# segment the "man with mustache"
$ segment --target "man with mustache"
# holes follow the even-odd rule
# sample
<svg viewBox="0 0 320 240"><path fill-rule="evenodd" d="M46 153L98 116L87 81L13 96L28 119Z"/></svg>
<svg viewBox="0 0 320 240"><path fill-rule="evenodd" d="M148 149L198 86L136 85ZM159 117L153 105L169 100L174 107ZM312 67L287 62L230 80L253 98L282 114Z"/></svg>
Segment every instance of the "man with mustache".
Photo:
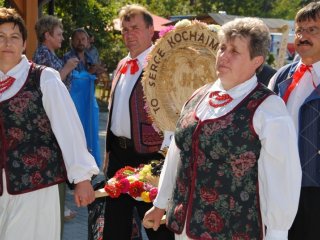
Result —
<svg viewBox="0 0 320 240"><path fill-rule="evenodd" d="M119 61L112 84L107 127L106 144L106 151L103 169L107 178L112 178L118 170L126 166L135 168L142 164L147 164L154 160L163 158L159 153L163 140L163 136L155 127L153 121L148 115L145 100L145 94L143 90L142 79L144 68L147 64L149 54L153 48L152 38L154 34L154 24L152 15L144 6L137 4L129 4L122 7L119 12L119 16L122 36L125 45L128 50L128 55ZM104 221L104 228L103 239L108 240L124 240L131 239L132 233L132 220L135 207L141 220L145 213L153 204L141 201L137 201L127 194L122 194L117 198L106 198ZM163 226L156 231L147 229L146 233L149 240L170 240L174 239L173 233Z"/></svg>
<svg viewBox="0 0 320 240"><path fill-rule="evenodd" d="M319 208L320 197L320 138L319 134L320 130L319 114L320 108L320 8L320 2L312 2L298 11L295 18L295 48L302 60L285 66L278 71L270 82L268 87L279 93L285 102L288 110L292 117L298 134L298 142L301 165L303 173L299 207L295 220L289 232L289 240L310 240L319 239L320 233L319 223L320 213L320 206Z"/></svg>
<svg viewBox="0 0 320 240"><path fill-rule="evenodd" d="M95 84L100 74L106 71L102 65L98 64L94 64L93 60L86 50L88 45L89 37L88 33L82 28L76 28L71 35L71 50L64 55L63 60L65 64L72 58L76 58L80 60L70 75L70 83L71 81L70 93L76 107L86 135L87 147L90 152L94 157L98 166L100 167L101 163L98 129L99 113L98 105L94 94L95 88Z"/></svg>
<svg viewBox="0 0 320 240"><path fill-rule="evenodd" d="M73 31L71 37L71 50L64 55L63 59L65 63L71 58L76 57L77 57L80 61L75 69L79 72L83 71L87 71L92 74L98 75L106 71L104 67L100 64L96 64L92 58L87 52L86 50L88 46L89 42L89 36L87 32L82 28L78 28Z"/></svg>

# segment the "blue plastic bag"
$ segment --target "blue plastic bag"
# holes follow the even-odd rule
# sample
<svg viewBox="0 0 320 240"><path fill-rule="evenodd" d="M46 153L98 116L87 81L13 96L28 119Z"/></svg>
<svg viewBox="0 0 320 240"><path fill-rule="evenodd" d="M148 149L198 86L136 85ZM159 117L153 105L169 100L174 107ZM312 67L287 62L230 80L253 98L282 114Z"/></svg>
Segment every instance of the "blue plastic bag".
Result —
<svg viewBox="0 0 320 240"><path fill-rule="evenodd" d="M91 74L87 71L83 71L79 72L74 70L71 74L71 85L70 94L72 98L78 112L85 134L87 143L87 147L89 151L94 157L96 162L99 167L101 166L101 157L99 141L99 107L96 100L95 95L95 86L94 82L97 76Z"/></svg>

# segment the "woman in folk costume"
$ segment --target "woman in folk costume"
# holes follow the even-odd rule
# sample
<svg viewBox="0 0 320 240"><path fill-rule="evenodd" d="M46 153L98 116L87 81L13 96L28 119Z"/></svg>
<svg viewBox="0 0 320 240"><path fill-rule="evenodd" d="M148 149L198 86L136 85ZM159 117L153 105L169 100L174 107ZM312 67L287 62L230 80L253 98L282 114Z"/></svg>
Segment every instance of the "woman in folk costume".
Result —
<svg viewBox="0 0 320 240"><path fill-rule="evenodd" d="M66 177L75 184L74 198L78 207L84 207L94 201L94 192L90 181L92 176L98 174L99 170L93 158L87 150L84 133L77 113L71 98L57 71L51 68L37 65L29 61L23 53L26 46L27 31L23 20L14 9L0 8L0 134L0 234L0 239L41 240L60 240L60 210L58 184L65 181Z"/></svg>
<svg viewBox="0 0 320 240"><path fill-rule="evenodd" d="M219 34L220 43L216 63L218 80L197 90L184 106L177 124L174 138L170 146L160 178L159 192L153 207L146 213L144 221L154 221L153 229L156 230L165 211L167 211L167 226L176 233L176 239L252 239L284 240L296 214L299 198L301 179L301 170L297 147L297 138L292 121L282 100L263 85L257 82L256 74L261 68L267 55L270 42L268 27L258 18L240 18L224 24Z"/></svg>

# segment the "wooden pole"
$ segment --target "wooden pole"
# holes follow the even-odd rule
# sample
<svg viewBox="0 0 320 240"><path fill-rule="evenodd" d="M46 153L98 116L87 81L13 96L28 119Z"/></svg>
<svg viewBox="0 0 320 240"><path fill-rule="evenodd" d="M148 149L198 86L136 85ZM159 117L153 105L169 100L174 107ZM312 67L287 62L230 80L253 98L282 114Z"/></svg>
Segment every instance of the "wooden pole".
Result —
<svg viewBox="0 0 320 240"><path fill-rule="evenodd" d="M26 27L28 31L28 35L26 47L26 54L28 58L28 59L32 59L32 56L37 46L37 39L35 31L35 24L38 19L38 0L12 0L11 2L13 6L23 18L25 21Z"/></svg>
<svg viewBox="0 0 320 240"><path fill-rule="evenodd" d="M32 59L32 55L33 55L37 47L37 39L35 29L35 25L38 19L38 0L27 0L26 2L28 1L28 4L26 4L26 15L25 19L26 23L26 26L28 30L28 34L26 50L26 54L28 58L28 59Z"/></svg>

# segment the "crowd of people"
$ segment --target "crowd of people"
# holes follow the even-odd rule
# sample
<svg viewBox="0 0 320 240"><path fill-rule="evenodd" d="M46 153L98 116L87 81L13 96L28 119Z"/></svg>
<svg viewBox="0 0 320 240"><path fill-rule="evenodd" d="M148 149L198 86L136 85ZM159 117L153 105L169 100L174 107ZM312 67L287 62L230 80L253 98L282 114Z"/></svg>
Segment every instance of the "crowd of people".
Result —
<svg viewBox="0 0 320 240"><path fill-rule="evenodd" d="M319 138L320 98L320 2L313 2L298 10L295 19L295 47L301 59L276 71L265 64L271 41L269 29L263 21L254 17L237 18L222 25L218 33L219 43L215 64L217 79L196 90L184 104L160 175L158 194L153 203L139 201L124 193L116 198L105 197L103 240L130 240L132 235L134 212L145 223L151 223L152 227L145 225L146 234L150 240L224 239L315 240L320 234L318 225L320 192ZM25 55L27 32L23 19L14 9L0 8L0 213L0 239L8 240L15 239L40 239L59 240L62 235L66 181L74 190L74 199L77 207L85 207L96 200L91 180L102 170L107 180L125 166L135 167L163 157L160 152L164 139L162 133L157 129L145 106L145 96L142 84L143 72L153 47L154 25L152 15L144 6L132 4L120 8L119 15L122 37L128 53L117 65L112 83L107 123L105 160L101 161L98 137L98 110L94 95L94 87L98 76L106 71L100 60L98 50L92 46L94 39L84 28L77 28L71 33L70 50L60 59L55 53L63 40L63 26L60 20L53 16L45 16L39 19L35 27L39 44L31 62ZM165 214L167 224L159 224ZM24 231L16 231L23 226Z"/></svg>

